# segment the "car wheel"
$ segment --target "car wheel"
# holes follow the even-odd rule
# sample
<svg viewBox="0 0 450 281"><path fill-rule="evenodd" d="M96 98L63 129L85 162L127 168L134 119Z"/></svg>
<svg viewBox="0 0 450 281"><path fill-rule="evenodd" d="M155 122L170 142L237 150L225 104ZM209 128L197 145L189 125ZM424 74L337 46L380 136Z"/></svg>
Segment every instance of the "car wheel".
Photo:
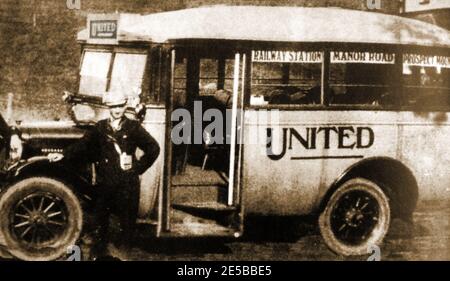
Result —
<svg viewBox="0 0 450 281"><path fill-rule="evenodd" d="M329 200L319 219L320 231L325 242L330 249L336 253L346 256L354 256L367 254L373 246L381 243L388 231L390 222L390 213L389 200L380 187L376 184L368 180L361 178L355 178L346 182L336 190Z"/></svg>
<svg viewBox="0 0 450 281"><path fill-rule="evenodd" d="M60 181L44 177L32 177L20 181L9 187L0 196L0 209L3 215L0 221L0 231L4 238L6 246L11 255L19 259L41 261L54 260L66 253L68 247L75 245L81 233L83 218L82 208L78 199L69 187Z"/></svg>

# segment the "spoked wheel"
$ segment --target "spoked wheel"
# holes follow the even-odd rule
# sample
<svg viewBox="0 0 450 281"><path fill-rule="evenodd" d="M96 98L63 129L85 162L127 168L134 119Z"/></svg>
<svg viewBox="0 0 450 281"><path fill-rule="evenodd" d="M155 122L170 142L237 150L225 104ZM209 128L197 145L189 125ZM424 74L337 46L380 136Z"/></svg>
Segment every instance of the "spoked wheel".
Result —
<svg viewBox="0 0 450 281"><path fill-rule="evenodd" d="M20 259L27 260L52 260L57 258L66 253L67 247L74 245L79 237L81 232L82 222L82 210L78 199L68 187L61 182L48 178L36 177L23 180L10 187L1 195L0 202L0 209L4 211L5 216L0 222L0 229L1 233L4 237L8 251L14 256Z"/></svg>
<svg viewBox="0 0 450 281"><path fill-rule="evenodd" d="M353 255L361 255L368 254L368 250L371 246L380 244L384 238L388 230L390 221L390 209L388 199L381 189L374 183L365 179L359 178L355 178L345 183L332 195L319 219L320 230L326 244L336 253L348 256Z"/></svg>
<svg viewBox="0 0 450 281"><path fill-rule="evenodd" d="M24 244L28 244L29 246L38 245L43 246L47 244L50 244L56 240L60 239L68 225L67 218L68 212L65 205L62 201L62 199L50 193L37 192L32 194L21 200L15 205L10 213L11 229L13 234L17 240L22 240Z"/></svg>

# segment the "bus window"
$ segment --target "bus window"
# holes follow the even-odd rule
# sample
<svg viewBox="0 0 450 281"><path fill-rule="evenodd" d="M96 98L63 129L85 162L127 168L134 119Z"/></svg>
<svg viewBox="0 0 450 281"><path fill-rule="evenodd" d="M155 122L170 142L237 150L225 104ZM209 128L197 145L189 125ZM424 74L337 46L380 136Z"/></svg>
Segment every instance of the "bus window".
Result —
<svg viewBox="0 0 450 281"><path fill-rule="evenodd" d="M440 108L449 110L450 106L450 65L444 64L442 58L437 56L428 56L408 54L404 56L403 77L403 81L405 89L406 105L425 110L439 109ZM446 61L450 61L449 57Z"/></svg>
<svg viewBox="0 0 450 281"><path fill-rule="evenodd" d="M116 53L113 66L109 91L113 93L121 92L130 97L135 98L140 95L142 90L141 88L147 59L147 55L143 54Z"/></svg>
<svg viewBox="0 0 450 281"><path fill-rule="evenodd" d="M199 96L208 96L213 95L218 88L218 83L217 79L218 75L218 61L213 59L200 59L200 67L199 90Z"/></svg>
<svg viewBox="0 0 450 281"><path fill-rule="evenodd" d="M212 59L206 58L200 60L199 96L211 96L216 94L217 90L224 90L232 91L233 87L233 74L234 60L230 59Z"/></svg>
<svg viewBox="0 0 450 281"><path fill-rule="evenodd" d="M330 87L331 89L330 104L335 105L361 105L386 106L395 104L394 82L395 74L395 54L363 52L339 52L331 52L330 57Z"/></svg>
<svg viewBox="0 0 450 281"><path fill-rule="evenodd" d="M186 90L187 60L186 58L178 58L177 56L177 59L175 63L174 74L174 87L173 100L174 106L175 108L182 107L186 106L187 100L186 94Z"/></svg>
<svg viewBox="0 0 450 281"><path fill-rule="evenodd" d="M322 58L322 53L318 52L276 51L253 51L252 56L252 70L251 93L250 105L279 104L304 104L320 104L320 94Z"/></svg>
<svg viewBox="0 0 450 281"><path fill-rule="evenodd" d="M226 90L227 92L231 92L233 88L233 77L234 59L219 58L200 58L195 66L191 67L191 72L189 77L188 72L188 60L187 55L180 52L176 58L174 72L174 107L184 107L188 105L188 103L197 100L201 100L207 103L217 99L218 90ZM192 85L194 84L198 85L198 87Z"/></svg>
<svg viewBox="0 0 450 281"><path fill-rule="evenodd" d="M113 54L109 52L93 51L86 51L84 54L80 74L80 85L79 90L80 94L100 96L106 91L107 83L107 78L112 55Z"/></svg>

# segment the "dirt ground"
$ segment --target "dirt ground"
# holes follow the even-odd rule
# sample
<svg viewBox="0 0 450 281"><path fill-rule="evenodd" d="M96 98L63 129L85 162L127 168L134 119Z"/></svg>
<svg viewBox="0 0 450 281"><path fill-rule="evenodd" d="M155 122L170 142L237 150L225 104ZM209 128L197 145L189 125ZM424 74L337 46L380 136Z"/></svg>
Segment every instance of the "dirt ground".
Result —
<svg viewBox="0 0 450 281"><path fill-rule="evenodd" d="M317 224L313 218L296 219L282 219L259 218L248 221L246 235L240 240L206 239L159 240L150 237L149 232L142 228L138 234L139 238L131 249L120 250L112 244L108 245L112 255L122 260L171 261L191 260L200 261L241 261L250 261L254 260L265 261L341 260L367 260L370 255L358 257L345 257L339 256L330 251L322 241L318 229ZM413 223L408 223L398 220L393 221L388 235L380 249L381 260L403 260L412 261L433 260L450 260L450 202L438 201L422 202L418 207L414 215ZM87 243L82 246L82 252L83 260L89 260L89 248ZM3 252L4 260L9 257Z"/></svg>
<svg viewBox="0 0 450 281"><path fill-rule="evenodd" d="M157 241L143 237L131 250L119 251L114 247L110 247L114 255L125 260L194 260L207 261L226 260L237 261L242 260L246 261L257 260L266 261L338 260L367 260L373 252L361 257L341 257L330 251L322 241L315 219L309 218L300 221L296 220L274 220L261 218L250 222L247 226L247 235L242 240L236 241L207 240L201 239L187 239L186 243L181 243L177 240ZM450 260L450 202L436 201L432 202L422 202L418 207L414 215L413 223L409 223L399 220L392 221L389 233L383 244L380 248L381 260L431 261L440 260Z"/></svg>

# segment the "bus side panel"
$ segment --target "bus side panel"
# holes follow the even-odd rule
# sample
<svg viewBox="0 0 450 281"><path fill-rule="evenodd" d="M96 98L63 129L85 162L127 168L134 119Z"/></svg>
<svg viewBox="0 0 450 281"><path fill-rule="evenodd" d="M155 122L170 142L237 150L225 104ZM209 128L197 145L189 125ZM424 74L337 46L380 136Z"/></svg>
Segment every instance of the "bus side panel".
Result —
<svg viewBox="0 0 450 281"><path fill-rule="evenodd" d="M447 199L450 198L450 158L448 153L450 142L450 113L422 113L404 112L401 130L401 161L405 163L412 171L415 176L419 186L419 200Z"/></svg>
<svg viewBox="0 0 450 281"><path fill-rule="evenodd" d="M243 185L243 198L246 213L251 214L276 215L303 214L308 212L312 209L312 204L317 193L320 180L321 161L315 161L311 163L306 163L302 161L291 161L287 155L277 160L272 160L267 155L266 150L267 128L273 129L272 143L272 147L274 154L280 154L283 144L283 137L280 132L284 127L281 123L265 120L263 116L264 111L250 111L245 112L244 142ZM289 112L280 112L279 116L281 120L286 120L290 119ZM308 169L309 173L305 173Z"/></svg>
<svg viewBox="0 0 450 281"><path fill-rule="evenodd" d="M334 141L339 143L330 147L329 155L335 155L345 157L355 156L355 158L344 159L346 158L327 159L322 171L322 178L319 195L318 195L315 206L319 206L328 190L334 183L352 167L365 159L380 157L385 157L395 159L399 159L399 138L400 132L399 123L401 119L401 114L397 112L385 111L355 111L329 111L319 113L317 119L322 120L320 115L327 115L329 122L323 126L335 126L343 132L342 136L337 135ZM346 146L356 140L356 144L352 149L339 147L340 140ZM346 128L352 128L357 134L349 138L344 135L350 131Z"/></svg>
<svg viewBox="0 0 450 281"><path fill-rule="evenodd" d="M368 157L384 156L394 158L397 153L398 119L398 113L392 112L346 111L279 111L279 120L274 119L267 121L264 111L248 110L245 114L243 184L244 184L243 195L246 212L255 214L288 215L299 215L309 213L315 209L323 196L335 180L354 164ZM267 129L272 131L272 151L275 157L270 157L266 151ZM285 154L281 153L285 146Z"/></svg>
<svg viewBox="0 0 450 281"><path fill-rule="evenodd" d="M140 200L139 207L139 212L138 217L142 219L148 218L152 211L157 205L157 194L162 182L164 162L165 117L166 111L164 108L150 107L147 110L145 118L142 124L145 128L156 140L159 144L160 148L160 154L154 165L143 174L141 178Z"/></svg>

